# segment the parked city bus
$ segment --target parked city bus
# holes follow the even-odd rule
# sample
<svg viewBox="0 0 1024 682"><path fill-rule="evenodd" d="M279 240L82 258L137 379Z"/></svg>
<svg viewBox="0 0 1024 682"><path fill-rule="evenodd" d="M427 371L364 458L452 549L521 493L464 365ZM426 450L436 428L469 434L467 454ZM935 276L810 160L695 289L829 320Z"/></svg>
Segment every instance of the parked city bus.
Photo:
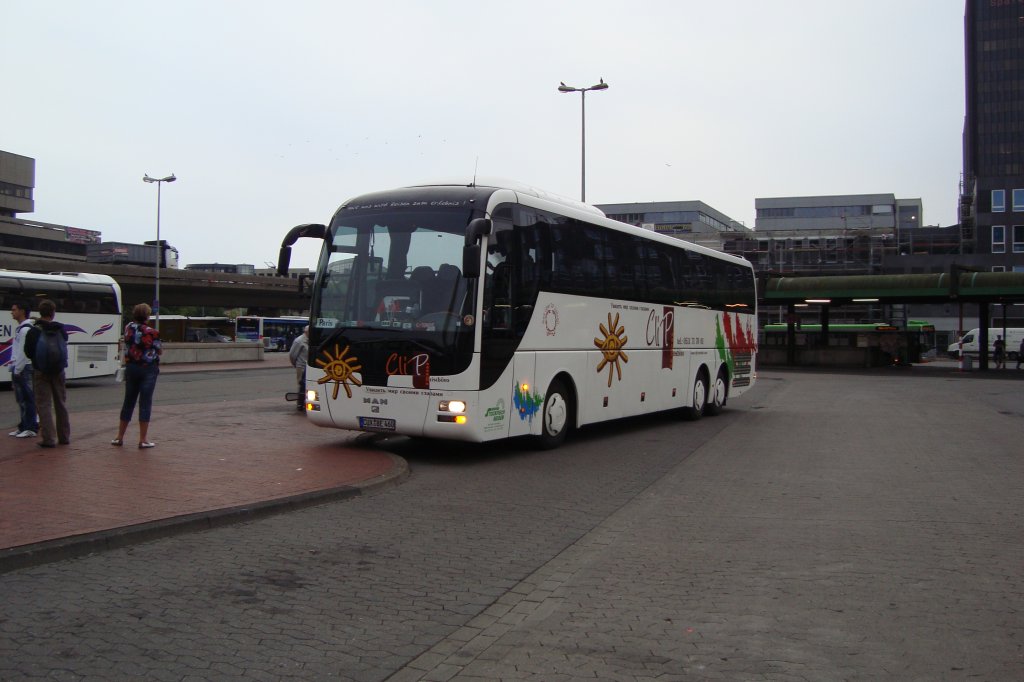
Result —
<svg viewBox="0 0 1024 682"><path fill-rule="evenodd" d="M900 328L887 322L876 322L872 323L829 323L829 333L877 333L901 331ZM916 320L908 320L903 331L920 336L922 341L933 340L935 329L934 325L926 321ZM766 334L787 333L787 323L771 323L764 326ZM796 328L797 333L821 333L821 324L813 324L801 323Z"/></svg>
<svg viewBox="0 0 1024 682"><path fill-rule="evenodd" d="M159 327L160 337L163 342L214 343L232 343L231 335L234 329L234 324L230 318L222 316L196 316L169 314L161 314L159 318Z"/></svg>
<svg viewBox="0 0 1024 682"><path fill-rule="evenodd" d="M305 326L309 324L309 318L298 316L268 317L250 316L238 316L235 321L235 338L239 341L262 341L266 351L282 351L287 352L295 338L302 334Z"/></svg>
<svg viewBox="0 0 1024 682"><path fill-rule="evenodd" d="M418 186L360 196L343 203L327 225L299 225L283 239L278 271L286 275L293 243L304 236L324 240L313 287L305 412L314 425L477 442L529 435L544 449L560 445L569 429L601 421L680 407L690 419L719 412L729 400L749 390L755 379L756 301L754 271L746 260L605 218L599 209L526 187L471 185Z"/></svg>
<svg viewBox="0 0 1024 682"><path fill-rule="evenodd" d="M828 326L829 337L827 345L831 347L846 347L877 348L880 355L876 363L886 365L895 363L920 362L935 348L936 337L934 324L921 320L908 320L902 329L887 322L863 323L833 323ZM795 343L798 347L820 345L822 325L802 323L795 328ZM764 348L786 346L788 330L786 323L772 323L764 325Z"/></svg>
<svg viewBox="0 0 1024 682"><path fill-rule="evenodd" d="M13 302L25 302L31 306L30 318L38 318L38 304L45 299L51 299L56 306L56 320L64 325L69 335L67 379L76 379L100 376L112 376L119 365L118 344L122 330L120 288L113 278L105 275L80 273L39 274L0 269L0 366L0 382L10 383L9 365L12 361L12 345L16 324L10 313Z"/></svg>

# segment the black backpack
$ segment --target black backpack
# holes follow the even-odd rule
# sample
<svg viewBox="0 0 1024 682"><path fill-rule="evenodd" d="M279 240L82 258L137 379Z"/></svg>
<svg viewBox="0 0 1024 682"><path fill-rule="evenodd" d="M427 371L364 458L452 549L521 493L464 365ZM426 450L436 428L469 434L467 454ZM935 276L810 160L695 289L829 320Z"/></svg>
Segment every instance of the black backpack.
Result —
<svg viewBox="0 0 1024 682"><path fill-rule="evenodd" d="M53 375L60 374L67 366L67 343L60 329L46 328L41 328L36 344L34 357L32 363L34 369L43 373Z"/></svg>

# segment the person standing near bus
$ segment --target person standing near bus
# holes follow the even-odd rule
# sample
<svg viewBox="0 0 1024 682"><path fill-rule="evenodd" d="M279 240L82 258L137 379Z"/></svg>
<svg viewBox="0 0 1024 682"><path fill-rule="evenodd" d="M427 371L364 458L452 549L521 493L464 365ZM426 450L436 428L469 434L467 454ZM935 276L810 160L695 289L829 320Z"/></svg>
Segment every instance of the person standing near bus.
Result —
<svg viewBox="0 0 1024 682"><path fill-rule="evenodd" d="M151 418L152 402L159 371L159 358L163 351L158 331L146 324L152 312L151 307L145 303L140 303L133 308L132 321L127 324L123 333L125 373L125 394L121 410L117 437L110 442L115 446L122 446L124 438L137 402L139 406L139 426L140 432L138 449L147 449L155 447L155 443L148 440L148 430Z"/></svg>
<svg viewBox="0 0 1024 682"><path fill-rule="evenodd" d="M1022 362L1024 362L1024 337L1022 337L1018 351L1016 369L1020 370Z"/></svg>
<svg viewBox="0 0 1024 682"><path fill-rule="evenodd" d="M1001 336L997 336L997 340L993 343L995 366L996 369L1005 368L1005 342Z"/></svg>
<svg viewBox="0 0 1024 682"><path fill-rule="evenodd" d="M50 299L43 299L38 306L40 317L26 334L25 351L33 365L33 386L41 440L36 444L40 447L53 448L58 442L63 445L69 444L71 431L66 399L67 332L62 324L55 321L56 305ZM45 355L40 358L40 348Z"/></svg>
<svg viewBox="0 0 1024 682"><path fill-rule="evenodd" d="M308 339L309 327L307 324L303 329L302 334L296 337L292 343L289 352L289 357L292 364L296 370L296 377L299 391L299 395L297 403L297 409L304 412L304 404L306 368L308 360Z"/></svg>
<svg viewBox="0 0 1024 682"><path fill-rule="evenodd" d="M10 367L13 392L19 408L20 421L16 430L8 435L20 438L36 437L38 430L38 421L35 404L35 398L32 384L33 380L29 360L25 352L25 345L27 334L33 323L28 317L30 312L30 304L23 302L16 302L12 304L11 314L17 325L12 341L12 359Z"/></svg>

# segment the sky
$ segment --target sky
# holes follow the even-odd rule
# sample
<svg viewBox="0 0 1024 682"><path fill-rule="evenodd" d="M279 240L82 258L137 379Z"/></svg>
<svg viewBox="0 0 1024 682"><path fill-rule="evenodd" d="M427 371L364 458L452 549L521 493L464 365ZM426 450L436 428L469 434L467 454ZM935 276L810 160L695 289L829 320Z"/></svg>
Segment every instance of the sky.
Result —
<svg viewBox="0 0 1024 682"><path fill-rule="evenodd" d="M348 1L177 0L162 3L101 0L2 0L0 55L5 95L0 111L0 149L36 159L35 212L19 217L101 231L103 240L139 243L156 237L157 189L141 177L178 176L161 190L160 235L179 250L182 263L275 263L283 235L295 224L326 222L341 203L358 194L444 179L507 178L578 200L581 188L581 97L556 91L560 82L581 88L605 79L610 89L586 96L586 199L591 203L699 200L753 228L756 198L884 192L923 200L923 224L955 224L964 111L963 0L686 0ZM313 267L317 244L301 239L291 265Z"/></svg>

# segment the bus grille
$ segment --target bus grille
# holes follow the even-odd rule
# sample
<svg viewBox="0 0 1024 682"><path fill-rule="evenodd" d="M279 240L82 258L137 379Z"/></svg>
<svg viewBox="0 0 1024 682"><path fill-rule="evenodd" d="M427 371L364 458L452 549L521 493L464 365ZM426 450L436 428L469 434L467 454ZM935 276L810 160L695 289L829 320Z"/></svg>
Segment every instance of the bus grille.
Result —
<svg viewBox="0 0 1024 682"><path fill-rule="evenodd" d="M105 361L109 358L107 356L108 346L100 344L74 344L77 349L77 360L81 362Z"/></svg>

